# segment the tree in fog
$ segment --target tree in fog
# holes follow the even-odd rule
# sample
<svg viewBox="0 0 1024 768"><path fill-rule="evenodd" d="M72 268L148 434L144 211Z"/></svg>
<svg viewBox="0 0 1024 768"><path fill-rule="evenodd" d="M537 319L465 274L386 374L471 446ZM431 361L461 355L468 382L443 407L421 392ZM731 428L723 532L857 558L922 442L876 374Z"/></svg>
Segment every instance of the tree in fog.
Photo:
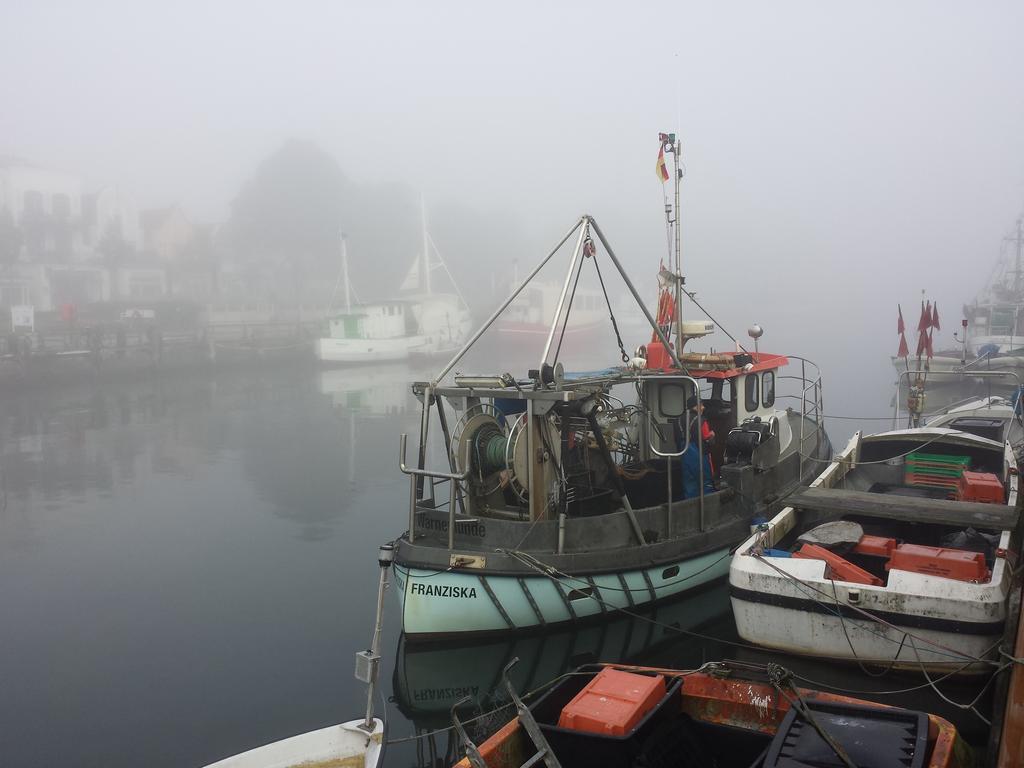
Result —
<svg viewBox="0 0 1024 768"><path fill-rule="evenodd" d="M344 193L348 183L333 158L310 142L290 140L262 163L251 180L243 186L232 206L230 227L238 261L249 271L262 273L274 284L286 278L290 284L293 300L299 300L308 277L312 277L317 265L329 260L336 263L342 225L341 221Z"/></svg>
<svg viewBox="0 0 1024 768"><path fill-rule="evenodd" d="M413 190L405 184L359 185L349 182L333 157L309 141L290 140L261 163L252 178L244 185L234 201L228 227L235 255L250 293L264 299L327 303L339 273L341 233L348 237L351 278L362 298L393 294L418 249L418 215Z"/></svg>

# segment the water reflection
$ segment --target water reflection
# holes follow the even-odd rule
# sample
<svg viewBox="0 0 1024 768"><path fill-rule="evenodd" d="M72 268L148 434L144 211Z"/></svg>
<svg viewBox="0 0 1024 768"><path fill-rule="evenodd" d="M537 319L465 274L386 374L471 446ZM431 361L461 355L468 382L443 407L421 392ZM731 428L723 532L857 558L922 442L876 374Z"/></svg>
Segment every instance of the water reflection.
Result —
<svg viewBox="0 0 1024 768"><path fill-rule="evenodd" d="M556 632L511 635L469 643L443 644L408 643L403 635L399 643L393 676L393 701L420 740L393 745L403 755L391 758L392 765L414 760L416 765L438 768L455 763L458 744L451 732L432 734L451 725L450 707L468 695L473 703L465 705L465 716L488 712L507 701L499 687L503 667L515 658L519 659L509 676L519 693L528 692L581 665L598 662L655 663L683 668L695 667L708 660L724 657L722 648L714 642L696 642L682 631L707 631L716 637L729 622L728 587L722 583L681 600L666 603L632 616L623 613L607 621L564 629ZM508 719L508 712L479 720L473 738L480 738ZM405 736L399 725L392 720L392 738Z"/></svg>

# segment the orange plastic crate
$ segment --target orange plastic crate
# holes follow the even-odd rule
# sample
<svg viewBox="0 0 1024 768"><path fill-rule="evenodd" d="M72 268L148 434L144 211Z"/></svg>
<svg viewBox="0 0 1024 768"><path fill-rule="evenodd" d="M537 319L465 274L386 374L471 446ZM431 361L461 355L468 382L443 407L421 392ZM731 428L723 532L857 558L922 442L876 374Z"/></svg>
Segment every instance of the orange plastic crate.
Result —
<svg viewBox="0 0 1024 768"><path fill-rule="evenodd" d="M965 471L960 478L958 486L958 500L1000 504L1005 503L1004 486L996 474Z"/></svg>
<svg viewBox="0 0 1024 768"><path fill-rule="evenodd" d="M897 545L897 539L865 534L861 538L857 545L853 548L853 552L864 555L869 555L889 558Z"/></svg>
<svg viewBox="0 0 1024 768"><path fill-rule="evenodd" d="M828 550L817 545L804 543L799 550L793 553L792 557L799 559L815 559L825 561L833 579L867 585L880 586L884 583L872 574Z"/></svg>
<svg viewBox="0 0 1024 768"><path fill-rule="evenodd" d="M927 575L931 575L963 581L982 583L988 581L990 575L983 553L910 544L900 544L886 565L887 569L897 569Z"/></svg>
<svg viewBox="0 0 1024 768"><path fill-rule="evenodd" d="M625 672L611 668L603 668L562 710L557 724L561 727L581 731L612 736L624 736L634 729L641 719L657 705L667 693L664 676L651 676Z"/></svg>

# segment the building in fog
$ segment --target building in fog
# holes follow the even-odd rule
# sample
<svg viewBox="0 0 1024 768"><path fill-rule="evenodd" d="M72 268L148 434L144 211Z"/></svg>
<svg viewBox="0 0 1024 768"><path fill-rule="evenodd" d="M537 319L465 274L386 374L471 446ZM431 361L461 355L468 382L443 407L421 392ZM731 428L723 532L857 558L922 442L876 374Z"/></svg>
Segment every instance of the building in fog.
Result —
<svg viewBox="0 0 1024 768"><path fill-rule="evenodd" d="M0 157L0 323L11 305L30 304L39 312L50 312L69 304L80 308L105 302L151 303L172 298L200 302L209 301L217 292L216 227L195 225L178 205L139 212L131 199L113 185L88 192L82 179L74 174L43 168L16 158Z"/></svg>

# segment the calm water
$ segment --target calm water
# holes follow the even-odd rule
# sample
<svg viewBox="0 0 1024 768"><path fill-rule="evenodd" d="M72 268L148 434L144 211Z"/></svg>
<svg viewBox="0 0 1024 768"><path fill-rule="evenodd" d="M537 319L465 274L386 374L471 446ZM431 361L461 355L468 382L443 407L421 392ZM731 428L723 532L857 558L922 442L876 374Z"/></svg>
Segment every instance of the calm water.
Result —
<svg viewBox="0 0 1024 768"><path fill-rule="evenodd" d="M196 766L258 744L354 717L364 708L364 691L352 680L353 652L368 646L376 593L376 546L405 530L408 486L396 466L399 432L416 433L418 414L406 384L424 373L400 366L373 371L242 373L69 386L2 395L0 401L0 764L7 766ZM397 601L388 596L383 677L391 739L447 727L449 706L466 693L486 702L504 664L516 655L522 660L513 677L526 691L577 663L625 658L681 666L743 655L744 651L719 642L680 637L673 627L734 639L725 589L720 586L680 603L661 607L651 621L622 620L574 631L459 647L406 648L397 635ZM446 733L395 745L387 753L391 765L446 765L454 749ZM837 412L886 413L888 400L860 380L836 388ZM841 672L809 666L806 675L843 684ZM858 424L841 422L829 428L839 445ZM848 675L850 688L879 689L889 685Z"/></svg>

